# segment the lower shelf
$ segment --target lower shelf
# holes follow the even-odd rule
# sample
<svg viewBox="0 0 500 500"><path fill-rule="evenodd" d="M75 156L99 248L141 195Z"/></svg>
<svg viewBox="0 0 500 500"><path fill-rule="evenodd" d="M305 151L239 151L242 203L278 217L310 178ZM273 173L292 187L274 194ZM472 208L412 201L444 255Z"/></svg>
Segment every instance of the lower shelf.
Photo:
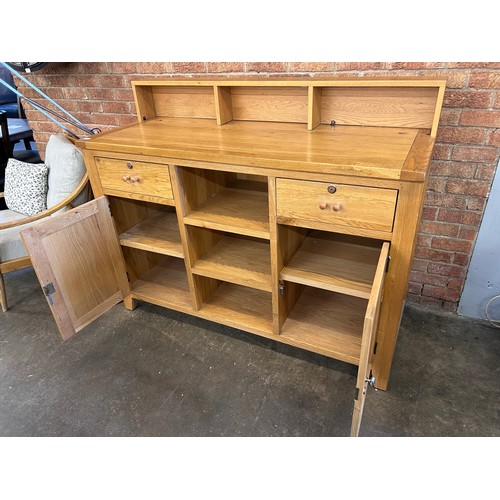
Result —
<svg viewBox="0 0 500 500"><path fill-rule="evenodd" d="M192 313L192 303L191 298L184 261L180 259L172 257L164 257L159 264L154 267L131 285L132 297L141 300L165 307L188 313Z"/></svg>
<svg viewBox="0 0 500 500"><path fill-rule="evenodd" d="M207 319L219 322L230 326L266 336L271 335L273 330L272 311L271 294L258 290L229 283L222 283L211 297L207 301L200 310L201 315Z"/></svg>
<svg viewBox="0 0 500 500"><path fill-rule="evenodd" d="M283 325L280 338L283 342L347 362L352 364L359 365L364 318L366 313L367 301L356 297L335 293L316 288L305 287L294 308Z"/></svg>

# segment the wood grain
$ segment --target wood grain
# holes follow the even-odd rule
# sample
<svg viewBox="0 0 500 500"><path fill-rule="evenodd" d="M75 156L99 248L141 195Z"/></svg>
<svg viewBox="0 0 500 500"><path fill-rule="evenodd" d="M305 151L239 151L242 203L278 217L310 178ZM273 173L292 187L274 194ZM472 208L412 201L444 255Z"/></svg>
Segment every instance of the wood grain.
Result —
<svg viewBox="0 0 500 500"><path fill-rule="evenodd" d="M142 195L168 199L173 200L173 196L168 168L168 165L161 165L144 162L131 162L103 157L97 157L95 161L101 184L105 193L111 192L128 192L131 196L138 195Z"/></svg>
<svg viewBox="0 0 500 500"><path fill-rule="evenodd" d="M304 287L304 290L284 324L281 331L280 340L288 343L356 365L359 363L364 317L368 301L358 298L339 294L315 288Z"/></svg>
<svg viewBox="0 0 500 500"><path fill-rule="evenodd" d="M397 197L397 191L393 190L346 185L335 182L327 183L312 181L301 181L286 179L277 179L277 216L304 221L310 220L331 224L331 231L337 226L359 227L372 230L391 232L392 228ZM329 193L328 188L336 189L333 194Z"/></svg>
<svg viewBox="0 0 500 500"><path fill-rule="evenodd" d="M80 207L54 217L22 231L21 235L26 246L40 281L44 285L53 282L55 289L52 300L51 308L63 338L67 339L89 322L92 318L96 318L129 293L122 257L106 199L101 197Z"/></svg>
<svg viewBox="0 0 500 500"><path fill-rule="evenodd" d="M332 233L314 231L309 234L295 254L280 272L280 279L368 299L370 295L377 265L380 256L381 242L374 240L348 237Z"/></svg>
<svg viewBox="0 0 500 500"><path fill-rule="evenodd" d="M96 150L134 155L138 154L198 161L271 168L287 171L296 171L343 175L352 175L388 179L400 179L401 169L419 129L378 127L320 125L308 133L304 124L242 121L231 121L220 127L215 121L177 118L159 118L112 131L84 143L85 148L91 146Z"/></svg>
<svg viewBox="0 0 500 500"><path fill-rule="evenodd" d="M438 88L433 87L425 88L394 88L390 89L379 87L371 88L323 88L321 103L321 122L328 124L333 120L338 124L351 125L421 128L431 128L434 118L436 102L438 95Z"/></svg>
<svg viewBox="0 0 500 500"><path fill-rule="evenodd" d="M176 213L171 211L156 211L149 217L119 235L121 245L177 257L183 258L184 254L181 241Z"/></svg>
<svg viewBox="0 0 500 500"><path fill-rule="evenodd" d="M376 270L365 316L361 346L359 367L356 384L358 391L358 396L355 400L354 404L353 415L351 430L351 436L356 437L359 433L367 391L368 381L372 373L371 369L379 315L381 304L386 271L386 264L389 253L389 243L385 242L382 246L379 259Z"/></svg>
<svg viewBox="0 0 500 500"><path fill-rule="evenodd" d="M272 287L271 282L271 269L269 241L231 236L223 236L215 245L197 260L192 268L192 272L196 274L254 288L265 291L270 292Z"/></svg>
<svg viewBox="0 0 500 500"><path fill-rule="evenodd" d="M160 262L133 284L131 290L133 298L146 301L161 306L175 309L184 312L191 313L193 309L187 275L183 260L170 257L164 257Z"/></svg>
<svg viewBox="0 0 500 500"><path fill-rule="evenodd" d="M264 192L230 188L226 188L218 192L211 198L190 211L184 218L184 223L196 226L209 228L251 236L259 238L269 239L269 219L267 193Z"/></svg>
<svg viewBox="0 0 500 500"><path fill-rule="evenodd" d="M156 87L152 88L154 105L157 117L174 117L207 118L214 119L216 118L213 88L188 87L184 86Z"/></svg>

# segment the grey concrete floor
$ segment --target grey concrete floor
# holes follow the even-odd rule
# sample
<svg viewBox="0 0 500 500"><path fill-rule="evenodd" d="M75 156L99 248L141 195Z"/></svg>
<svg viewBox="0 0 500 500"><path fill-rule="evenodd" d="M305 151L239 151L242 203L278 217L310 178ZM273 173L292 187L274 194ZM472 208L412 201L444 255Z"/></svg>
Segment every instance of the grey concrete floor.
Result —
<svg viewBox="0 0 500 500"><path fill-rule="evenodd" d="M253 335L144 303L131 313L118 305L68 341L61 340L33 270L27 269L5 275L10 311L0 314L0 436L348 436L352 413L356 367L258 337ZM410 305L404 312L388 391L368 391L360 436L500 436L500 387L498 383L500 352L500 331L485 323Z"/></svg>

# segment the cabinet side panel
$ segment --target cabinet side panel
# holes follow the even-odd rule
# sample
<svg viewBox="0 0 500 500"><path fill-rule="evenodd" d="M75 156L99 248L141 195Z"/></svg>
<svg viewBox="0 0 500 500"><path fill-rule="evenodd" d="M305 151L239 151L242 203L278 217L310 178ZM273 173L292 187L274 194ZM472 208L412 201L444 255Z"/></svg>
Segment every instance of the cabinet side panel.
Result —
<svg viewBox="0 0 500 500"><path fill-rule="evenodd" d="M393 236L390 249L390 262L385 282L384 295L380 313L380 318L377 336L377 350L373 362L373 373L376 378L376 387L382 389L386 389L388 381L400 323L406 296L413 255L416 243L417 231L423 204L423 197L427 183L405 182L401 186L396 213Z"/></svg>

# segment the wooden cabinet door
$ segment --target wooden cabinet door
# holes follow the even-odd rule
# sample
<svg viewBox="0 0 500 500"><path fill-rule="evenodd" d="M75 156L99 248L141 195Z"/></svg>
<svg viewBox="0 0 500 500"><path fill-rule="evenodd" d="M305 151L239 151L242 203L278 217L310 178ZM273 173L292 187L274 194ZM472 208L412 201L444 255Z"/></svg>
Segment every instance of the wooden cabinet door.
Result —
<svg viewBox="0 0 500 500"><path fill-rule="evenodd" d="M21 235L62 337L66 340L113 306L130 293L121 251L106 197L101 197L74 209L39 223L22 231Z"/></svg>
<svg viewBox="0 0 500 500"><path fill-rule="evenodd" d="M371 367L379 315L382 298L383 289L389 252L389 243L385 242L382 247L374 278L373 284L368 303L364 321L361 347L360 360L356 385L356 395L354 401L354 406L351 430L351 436L358 436L365 402L368 385L374 382L371 376Z"/></svg>

